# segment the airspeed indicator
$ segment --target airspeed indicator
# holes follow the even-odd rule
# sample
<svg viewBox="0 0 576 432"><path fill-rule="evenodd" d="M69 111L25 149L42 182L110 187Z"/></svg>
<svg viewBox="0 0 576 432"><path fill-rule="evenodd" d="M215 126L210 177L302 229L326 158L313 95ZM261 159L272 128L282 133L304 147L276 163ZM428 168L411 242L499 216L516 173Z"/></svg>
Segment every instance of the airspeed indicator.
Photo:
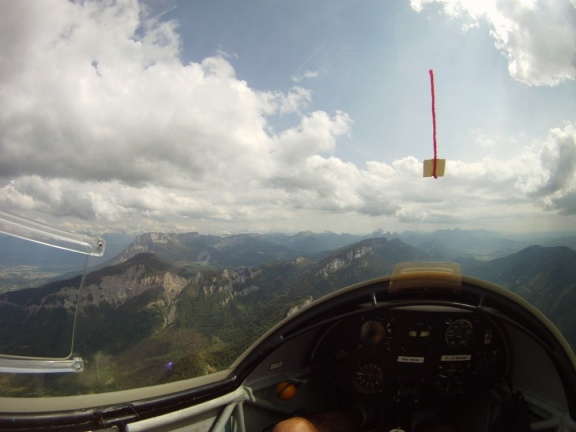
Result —
<svg viewBox="0 0 576 432"><path fill-rule="evenodd" d="M457 349L468 348L471 344L474 333L474 329L473 325L471 321L466 319L457 319L449 325L446 331L445 336L445 340L449 348L459 348Z"/></svg>

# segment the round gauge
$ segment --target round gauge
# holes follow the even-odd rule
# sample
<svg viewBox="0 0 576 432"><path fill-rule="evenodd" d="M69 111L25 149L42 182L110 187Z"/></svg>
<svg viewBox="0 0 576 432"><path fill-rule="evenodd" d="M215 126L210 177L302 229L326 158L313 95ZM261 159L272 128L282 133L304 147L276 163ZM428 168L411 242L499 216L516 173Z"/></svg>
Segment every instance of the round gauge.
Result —
<svg viewBox="0 0 576 432"><path fill-rule="evenodd" d="M357 365L353 372L353 381L357 390L363 393L368 393L368 394L380 392L383 389L385 377L383 368L374 363L362 363Z"/></svg>
<svg viewBox="0 0 576 432"><path fill-rule="evenodd" d="M437 388L444 392L450 393L452 392L459 391L463 386L466 380L468 369L468 365L451 364L440 368L436 383Z"/></svg>
<svg viewBox="0 0 576 432"><path fill-rule="evenodd" d="M445 339L448 347L453 348L469 348L473 338L473 332L474 330L472 322L466 319L457 319L449 325L446 331L445 335Z"/></svg>
<svg viewBox="0 0 576 432"><path fill-rule="evenodd" d="M334 362L338 364L340 364L345 362L348 356L348 354L346 350L342 348L336 348L332 353L331 357Z"/></svg>
<svg viewBox="0 0 576 432"><path fill-rule="evenodd" d="M386 329L384 325L379 321L371 320L366 322L361 326L360 333L360 339L362 344L369 347L373 348L377 348L384 342L386 335Z"/></svg>

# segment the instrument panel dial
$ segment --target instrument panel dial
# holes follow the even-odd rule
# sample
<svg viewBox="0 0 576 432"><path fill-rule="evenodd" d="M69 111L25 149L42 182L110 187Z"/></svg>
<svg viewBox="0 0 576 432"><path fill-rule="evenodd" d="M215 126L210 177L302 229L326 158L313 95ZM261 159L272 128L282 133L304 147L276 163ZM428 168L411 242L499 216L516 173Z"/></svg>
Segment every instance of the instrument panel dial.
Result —
<svg viewBox="0 0 576 432"><path fill-rule="evenodd" d="M375 350L379 350L386 346L390 346L392 339L393 332L392 327L392 321L385 319L372 319L367 321L366 321L361 325L359 334L360 342L363 347Z"/></svg>
<svg viewBox="0 0 576 432"><path fill-rule="evenodd" d="M448 327L445 333L445 339L446 343L449 348L464 349L468 349L472 345L474 333L474 327L471 321L467 319L461 318L452 322Z"/></svg>
<svg viewBox="0 0 576 432"><path fill-rule="evenodd" d="M375 320L369 320L362 325L360 329L360 340L363 345L369 347L373 348L377 348L381 346L385 339L386 335L386 329L383 324L379 321Z"/></svg>
<svg viewBox="0 0 576 432"><path fill-rule="evenodd" d="M371 394L379 392L383 390L385 382L385 374L383 368L375 363L368 362L357 364L353 372L353 380L355 388L362 393Z"/></svg>

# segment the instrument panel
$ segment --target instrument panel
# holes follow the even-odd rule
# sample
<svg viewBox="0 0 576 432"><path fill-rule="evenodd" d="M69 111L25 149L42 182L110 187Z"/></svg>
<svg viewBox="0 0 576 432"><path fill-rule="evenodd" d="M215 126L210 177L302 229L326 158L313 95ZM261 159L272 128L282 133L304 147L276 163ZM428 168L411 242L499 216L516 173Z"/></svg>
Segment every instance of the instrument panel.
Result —
<svg viewBox="0 0 576 432"><path fill-rule="evenodd" d="M504 335L499 327L481 313L446 307L431 306L427 307L410 307L382 310L375 310L338 321L324 336L316 347L312 361L320 373L356 394L369 398L384 395L393 396L405 392L435 397L452 395L461 392L473 384L485 385L495 382L506 374L508 363L508 348Z"/></svg>

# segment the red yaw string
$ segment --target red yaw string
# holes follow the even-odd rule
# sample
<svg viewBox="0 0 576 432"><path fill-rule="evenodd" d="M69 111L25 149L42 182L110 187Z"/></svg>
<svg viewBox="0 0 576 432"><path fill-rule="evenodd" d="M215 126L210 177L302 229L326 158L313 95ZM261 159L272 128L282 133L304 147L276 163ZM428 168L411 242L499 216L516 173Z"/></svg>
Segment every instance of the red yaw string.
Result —
<svg viewBox="0 0 576 432"><path fill-rule="evenodd" d="M437 145L436 122L435 99L434 76L434 74L432 69L429 70L431 88L432 104L432 109L433 131L433 147L434 151L433 168L433 177L437 180Z"/></svg>

